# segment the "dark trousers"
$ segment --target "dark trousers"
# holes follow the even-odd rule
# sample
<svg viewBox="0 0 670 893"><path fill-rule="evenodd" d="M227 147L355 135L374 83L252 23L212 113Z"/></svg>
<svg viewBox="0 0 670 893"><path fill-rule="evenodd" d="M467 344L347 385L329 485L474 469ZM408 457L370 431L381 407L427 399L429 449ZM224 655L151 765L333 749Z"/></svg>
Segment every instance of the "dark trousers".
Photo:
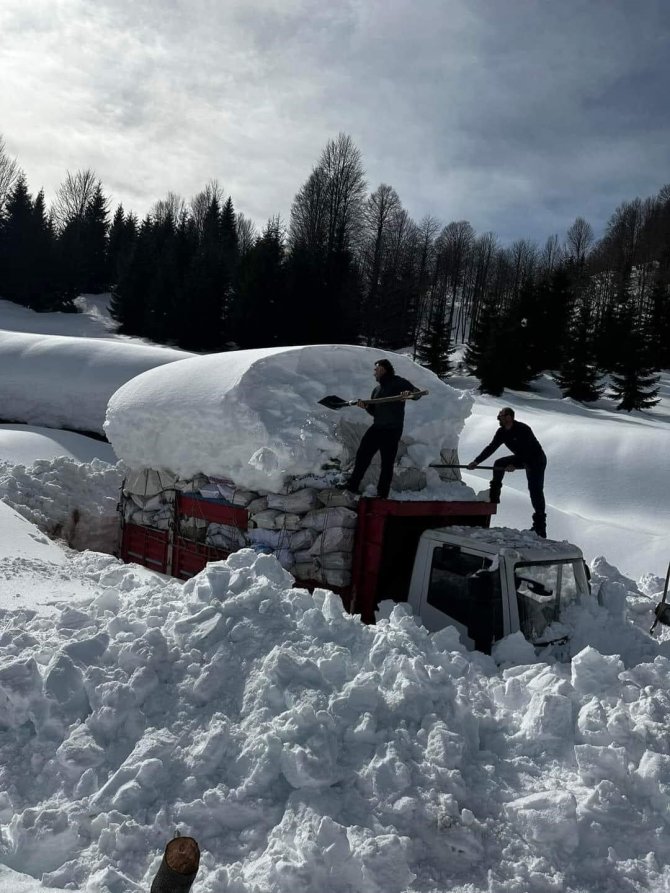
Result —
<svg viewBox="0 0 670 893"><path fill-rule="evenodd" d="M526 472L529 494L534 512L539 515L544 515L546 511L545 499L543 490L546 465L546 457L534 463L526 464L512 454L495 459L491 485L491 491L499 496L506 467L511 465L518 469L525 468Z"/></svg>
<svg viewBox="0 0 670 893"><path fill-rule="evenodd" d="M388 498L393 472L394 464L402 431L402 428L390 428L372 425L365 433L362 438L356 455L354 468L349 483L349 489L358 490L362 480L375 454L379 451L381 460L381 470L377 490L379 497Z"/></svg>

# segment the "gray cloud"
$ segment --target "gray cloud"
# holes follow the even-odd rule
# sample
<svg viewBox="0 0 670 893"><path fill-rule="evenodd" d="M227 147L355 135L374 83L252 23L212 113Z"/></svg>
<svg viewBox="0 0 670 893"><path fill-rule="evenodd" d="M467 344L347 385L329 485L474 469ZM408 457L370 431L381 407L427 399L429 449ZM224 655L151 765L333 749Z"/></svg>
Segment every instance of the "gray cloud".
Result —
<svg viewBox="0 0 670 893"><path fill-rule="evenodd" d="M670 13L662 0L633 4L626 0L565 0L561 4L480 0L343 0L331 5L312 0L198 0L192 2L97 0L3 0L0 17L3 51L0 55L0 132L27 172L33 191L43 185L51 197L66 171L92 166L114 199L142 214L170 189L188 198L216 177L239 208L261 223L274 212L288 216L293 195L309 173L327 139L345 130L362 150L371 189L383 180L392 184L416 219L429 212L442 220L469 219L478 231L493 230L504 240L526 237L542 241L552 232L562 233L577 214L587 217L598 231L621 200L655 193L670 177L670 126L667 113Z"/></svg>

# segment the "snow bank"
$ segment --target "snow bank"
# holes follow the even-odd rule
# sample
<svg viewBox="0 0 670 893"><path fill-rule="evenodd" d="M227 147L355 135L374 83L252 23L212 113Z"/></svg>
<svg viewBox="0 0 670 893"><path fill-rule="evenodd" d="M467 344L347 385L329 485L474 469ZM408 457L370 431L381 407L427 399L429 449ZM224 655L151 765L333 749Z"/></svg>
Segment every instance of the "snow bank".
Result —
<svg viewBox="0 0 670 893"><path fill-rule="evenodd" d="M110 399L105 430L118 456L132 467L161 467L187 478L199 472L230 477L238 486L279 490L287 476L315 474L330 466L344 464L352 458L361 435L372 419L355 406L335 412L319 405L318 399L334 393L347 399L368 398L374 384L373 362L385 356L392 361L398 374L410 380L417 388L430 390L430 396L407 404L403 450L406 464L421 467L440 461L441 450L454 450L474 398L451 388L430 372L405 357L364 347L326 345L248 350L194 358L176 366L150 370L122 386Z"/></svg>
<svg viewBox="0 0 670 893"><path fill-rule="evenodd" d="M0 330L0 419L49 427L62 427L102 433L106 407L110 396L125 382L150 368L184 359L193 355L181 351L101 338L83 338L54 335L40 335Z"/></svg>
<svg viewBox="0 0 670 893"><path fill-rule="evenodd" d="M453 629L430 635L399 606L375 627L366 627L343 612L335 595L291 589L292 577L271 557L245 550L208 568L183 586L90 552L68 559L82 577L96 584L86 603L64 604L54 617L37 616L6 627L0 642L0 862L49 885L106 893L147 890L166 842L177 829L198 839L203 855L197 885L201 891L379 893L560 891L662 889L670 882L670 841L667 834L670 782L667 738L669 643L649 640L645 662L603 654L587 644L570 665L535 662L499 671L491 657L463 652ZM596 604L580 621L586 632L605 622L622 637L631 626ZM601 565L603 584L620 582L615 570Z"/></svg>
<svg viewBox="0 0 670 893"><path fill-rule="evenodd" d="M111 464L117 463L112 447L107 443L75 432L20 424L14 425L0 424L0 463L29 465L36 461L61 457L67 457L83 462L90 462L96 457Z"/></svg>
<svg viewBox="0 0 670 893"><path fill-rule="evenodd" d="M117 509L123 474L119 467L95 458L91 463L82 463L70 458L60 457L52 460L41 460L31 465L0 466L0 499L52 537L60 538L76 549L92 549L111 553L117 549L119 535L119 517Z"/></svg>

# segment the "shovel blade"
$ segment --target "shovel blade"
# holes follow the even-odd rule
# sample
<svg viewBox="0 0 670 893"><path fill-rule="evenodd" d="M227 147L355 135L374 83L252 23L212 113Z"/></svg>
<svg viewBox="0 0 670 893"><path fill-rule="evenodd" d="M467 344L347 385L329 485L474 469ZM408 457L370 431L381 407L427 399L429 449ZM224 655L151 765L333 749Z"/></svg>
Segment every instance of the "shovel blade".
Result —
<svg viewBox="0 0 670 893"><path fill-rule="evenodd" d="M657 605L654 611L657 622L670 627L670 604L666 602L662 602Z"/></svg>
<svg viewBox="0 0 670 893"><path fill-rule="evenodd" d="M351 403L336 395L328 395L317 402L327 408L336 410L351 405Z"/></svg>

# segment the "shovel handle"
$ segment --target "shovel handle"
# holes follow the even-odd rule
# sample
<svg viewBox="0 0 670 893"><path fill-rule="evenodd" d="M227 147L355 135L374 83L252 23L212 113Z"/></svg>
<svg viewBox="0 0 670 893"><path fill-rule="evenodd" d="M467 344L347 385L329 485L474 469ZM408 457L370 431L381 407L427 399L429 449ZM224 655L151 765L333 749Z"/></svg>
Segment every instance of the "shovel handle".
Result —
<svg viewBox="0 0 670 893"><path fill-rule="evenodd" d="M427 467L434 468L452 468L467 469L470 467L468 465L460 464L432 464ZM486 469L490 470L494 469L494 466L484 465L477 465L476 468L471 470L482 469Z"/></svg>
<svg viewBox="0 0 670 893"><path fill-rule="evenodd" d="M388 397L369 399L360 399L366 405L373 405L414 399L415 397L424 396L429 394L429 390L420 390L411 392L409 395L397 395ZM355 405L360 401L359 400L350 402L350 405Z"/></svg>

